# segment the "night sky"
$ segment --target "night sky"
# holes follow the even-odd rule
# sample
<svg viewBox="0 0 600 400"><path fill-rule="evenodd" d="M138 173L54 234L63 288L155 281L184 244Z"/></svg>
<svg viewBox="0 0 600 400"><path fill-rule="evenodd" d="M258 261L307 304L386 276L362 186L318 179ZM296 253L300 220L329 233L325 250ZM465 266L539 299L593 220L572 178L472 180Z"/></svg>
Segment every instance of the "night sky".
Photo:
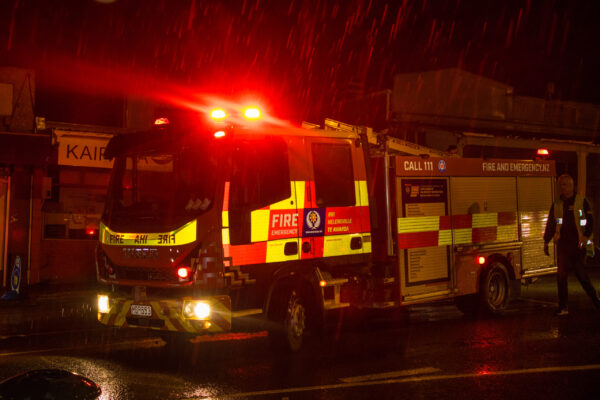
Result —
<svg viewBox="0 0 600 400"><path fill-rule="evenodd" d="M110 99L129 93L148 95L157 99L190 104L198 99L198 93L214 93L233 97L258 96L272 113L295 122L303 120L320 121L339 100L360 90L373 91L391 87L393 76L398 73L457 67L515 86L515 94L545 97L548 82L555 82L557 99L600 103L600 1L565 1L403 0L275 1L253 0L226 1L178 0L78 0L74 1L2 0L0 4L0 65L35 68L38 88L38 113L53 113L59 103L65 110L88 105L80 114L101 115L103 107L110 107ZM68 102L69 95L80 100Z"/></svg>

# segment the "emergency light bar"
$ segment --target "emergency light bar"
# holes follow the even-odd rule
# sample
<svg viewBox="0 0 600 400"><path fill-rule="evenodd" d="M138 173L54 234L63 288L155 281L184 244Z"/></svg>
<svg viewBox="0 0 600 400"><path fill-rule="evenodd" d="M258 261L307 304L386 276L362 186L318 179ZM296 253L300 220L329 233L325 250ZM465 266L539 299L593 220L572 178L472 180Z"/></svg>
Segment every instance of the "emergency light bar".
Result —
<svg viewBox="0 0 600 400"><path fill-rule="evenodd" d="M227 116L225 110L221 109L213 109L210 114L210 115L213 120L222 120L226 118Z"/></svg>
<svg viewBox="0 0 600 400"><path fill-rule="evenodd" d="M262 112L258 107L254 106L248 106L242 110L241 116L247 120L254 121L260 119L262 116ZM225 121L228 117L228 113L224 109L220 108L215 108L210 111L209 115L212 120L216 122L220 122Z"/></svg>
<svg viewBox="0 0 600 400"><path fill-rule="evenodd" d="M262 118L262 112L257 106L247 106L240 111L242 112L231 113L222 108L215 108L211 109L208 115L214 124L213 136L216 138L223 138L228 135L229 129L232 128L239 123L240 125L244 125L243 121L240 122L240 117L250 122L254 122ZM230 120L230 114L233 114L233 125Z"/></svg>
<svg viewBox="0 0 600 400"><path fill-rule="evenodd" d="M260 118L261 116L261 110L256 107L248 107L245 109L243 114L246 119L252 120L256 120Z"/></svg>

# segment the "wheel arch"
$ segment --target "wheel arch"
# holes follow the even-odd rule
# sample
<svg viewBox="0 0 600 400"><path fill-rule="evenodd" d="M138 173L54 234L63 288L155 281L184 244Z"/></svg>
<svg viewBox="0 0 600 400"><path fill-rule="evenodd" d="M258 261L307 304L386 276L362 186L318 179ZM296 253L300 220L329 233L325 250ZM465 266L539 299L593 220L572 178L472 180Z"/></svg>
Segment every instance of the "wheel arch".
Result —
<svg viewBox="0 0 600 400"><path fill-rule="evenodd" d="M297 269L283 267L274 273L266 296L264 305L265 315L269 318L273 316L273 313L277 311L276 306L273 302L281 292L291 288L296 288L302 292L306 297L309 305L315 313L315 317L318 318L317 322L321 322L324 317L323 299L321 290L316 275L317 266L309 268Z"/></svg>
<svg viewBox="0 0 600 400"><path fill-rule="evenodd" d="M509 280L515 280L516 278L515 272L512 264L506 256L502 254L498 253L494 253L486 257L486 261L480 275L480 280L485 276L485 272L495 263L498 262L504 266L508 274Z"/></svg>

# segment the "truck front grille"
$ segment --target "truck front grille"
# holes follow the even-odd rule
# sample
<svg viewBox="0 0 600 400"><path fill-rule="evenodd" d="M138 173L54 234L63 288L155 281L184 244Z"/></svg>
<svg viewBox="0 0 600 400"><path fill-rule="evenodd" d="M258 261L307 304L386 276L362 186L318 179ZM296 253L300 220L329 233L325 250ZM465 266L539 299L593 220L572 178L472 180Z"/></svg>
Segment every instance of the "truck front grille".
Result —
<svg viewBox="0 0 600 400"><path fill-rule="evenodd" d="M171 282L178 282L178 277L174 269L164 268L137 268L131 267L115 266L116 278L124 280L150 281Z"/></svg>

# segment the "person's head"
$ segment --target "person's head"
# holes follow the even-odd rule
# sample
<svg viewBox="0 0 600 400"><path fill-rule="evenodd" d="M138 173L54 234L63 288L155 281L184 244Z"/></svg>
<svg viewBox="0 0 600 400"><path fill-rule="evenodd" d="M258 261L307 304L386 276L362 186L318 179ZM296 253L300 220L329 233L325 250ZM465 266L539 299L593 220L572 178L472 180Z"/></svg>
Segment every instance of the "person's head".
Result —
<svg viewBox="0 0 600 400"><path fill-rule="evenodd" d="M558 184L560 195L565 198L569 198L573 196L574 192L574 183L573 179L570 175L566 174L563 174L558 177Z"/></svg>

